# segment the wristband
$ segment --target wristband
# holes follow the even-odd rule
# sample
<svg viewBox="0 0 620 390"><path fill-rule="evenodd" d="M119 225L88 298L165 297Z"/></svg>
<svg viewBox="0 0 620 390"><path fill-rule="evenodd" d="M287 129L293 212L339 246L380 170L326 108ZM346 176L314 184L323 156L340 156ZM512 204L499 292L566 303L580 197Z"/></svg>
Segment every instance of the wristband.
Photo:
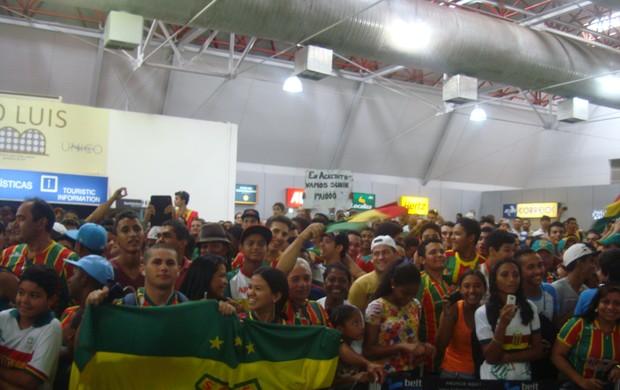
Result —
<svg viewBox="0 0 620 390"><path fill-rule="evenodd" d="M497 339L493 336L492 339L492 341L497 343L498 344L502 345L503 343Z"/></svg>

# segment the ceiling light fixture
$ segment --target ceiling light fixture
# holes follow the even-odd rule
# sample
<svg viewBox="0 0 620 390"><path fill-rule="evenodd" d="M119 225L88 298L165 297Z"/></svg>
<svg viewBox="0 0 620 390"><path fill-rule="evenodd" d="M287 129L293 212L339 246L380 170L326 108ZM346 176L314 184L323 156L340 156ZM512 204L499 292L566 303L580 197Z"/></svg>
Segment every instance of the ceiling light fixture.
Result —
<svg viewBox="0 0 620 390"><path fill-rule="evenodd" d="M303 91L303 87L301 82L299 78L297 76L293 75L289 77L288 77L284 83L282 89L287 92L294 93L298 93Z"/></svg>
<svg viewBox="0 0 620 390"><path fill-rule="evenodd" d="M484 121L487 119L487 115L485 111L481 108L476 105L474 109L471 113L470 116L470 120L476 122Z"/></svg>

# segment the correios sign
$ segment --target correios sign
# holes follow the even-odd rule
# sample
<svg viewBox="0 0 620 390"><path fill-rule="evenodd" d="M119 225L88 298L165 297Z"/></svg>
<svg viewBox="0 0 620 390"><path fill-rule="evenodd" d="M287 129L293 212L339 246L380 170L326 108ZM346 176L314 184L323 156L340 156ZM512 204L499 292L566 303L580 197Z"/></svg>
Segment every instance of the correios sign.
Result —
<svg viewBox="0 0 620 390"><path fill-rule="evenodd" d="M524 218L539 218L544 215L548 216L552 218L557 216L558 210L558 203L557 202L553 203L525 203L517 204L517 217Z"/></svg>

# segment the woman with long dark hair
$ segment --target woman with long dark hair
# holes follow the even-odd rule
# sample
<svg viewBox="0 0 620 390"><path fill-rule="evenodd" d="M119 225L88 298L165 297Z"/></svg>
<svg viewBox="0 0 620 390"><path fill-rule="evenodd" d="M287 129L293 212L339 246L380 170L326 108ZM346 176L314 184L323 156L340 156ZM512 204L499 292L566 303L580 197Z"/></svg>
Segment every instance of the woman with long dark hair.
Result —
<svg viewBox="0 0 620 390"><path fill-rule="evenodd" d="M179 289L188 299L192 301L204 299L215 299L219 301L224 301L224 291L228 282L226 278L226 262L224 258L216 255L204 255L198 257L192 261L185 278Z"/></svg>
<svg viewBox="0 0 620 390"><path fill-rule="evenodd" d="M531 370L529 362L543 357L542 340L540 333L540 323L535 305L527 300L523 291L521 274L519 265L514 259L505 259L496 263L491 270L489 278L489 298L487 304L477 309L475 315L476 334L483 352L484 360L480 368L480 378L484 380L531 380Z"/></svg>
<svg viewBox="0 0 620 390"><path fill-rule="evenodd" d="M480 271L473 269L469 269L463 273L459 279L459 287L458 292L462 298L457 300L458 296L454 295L446 295L443 299L443 308L435 341L435 345L438 351L444 351L442 362L442 368L441 377L448 378L475 379L475 366L472 348L472 333L475 329L475 322L474 315L480 304L482 298L487 289L486 279Z"/></svg>
<svg viewBox="0 0 620 390"><path fill-rule="evenodd" d="M562 327L552 350L551 359L561 373L561 378L569 381L564 384L563 389L596 389L611 388L613 383L617 384L620 378L620 283L612 282L603 285L599 288L587 310L582 316L572 318Z"/></svg>
<svg viewBox="0 0 620 390"><path fill-rule="evenodd" d="M258 321L280 324L285 324L285 316L283 312L284 306L288 298L288 283L285 275L279 269L267 267L261 267L254 272L250 281L247 294L248 298L249 310L245 318Z"/></svg>

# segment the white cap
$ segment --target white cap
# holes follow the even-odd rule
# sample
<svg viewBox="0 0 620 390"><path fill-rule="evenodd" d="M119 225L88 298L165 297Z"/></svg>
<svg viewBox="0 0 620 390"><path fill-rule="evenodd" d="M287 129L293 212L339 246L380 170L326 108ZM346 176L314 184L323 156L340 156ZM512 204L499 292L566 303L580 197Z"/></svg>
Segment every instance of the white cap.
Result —
<svg viewBox="0 0 620 390"><path fill-rule="evenodd" d="M371 252L375 247L379 245L385 245L389 246L395 250L397 249L396 243L392 237L388 235L384 235L382 236L378 236L374 238L371 244Z"/></svg>
<svg viewBox="0 0 620 390"><path fill-rule="evenodd" d="M564 252L563 259L563 263L564 267L568 266L568 265L577 260L585 256L600 253L591 249L583 243L574 244L568 249Z"/></svg>
<svg viewBox="0 0 620 390"><path fill-rule="evenodd" d="M52 230L61 235L65 235L67 234L67 230L65 226L58 222L54 222L53 228L54 229Z"/></svg>
<svg viewBox="0 0 620 390"><path fill-rule="evenodd" d="M155 226L151 228L147 234L147 239L151 239L156 240L158 239L158 235L160 228L160 226Z"/></svg>

